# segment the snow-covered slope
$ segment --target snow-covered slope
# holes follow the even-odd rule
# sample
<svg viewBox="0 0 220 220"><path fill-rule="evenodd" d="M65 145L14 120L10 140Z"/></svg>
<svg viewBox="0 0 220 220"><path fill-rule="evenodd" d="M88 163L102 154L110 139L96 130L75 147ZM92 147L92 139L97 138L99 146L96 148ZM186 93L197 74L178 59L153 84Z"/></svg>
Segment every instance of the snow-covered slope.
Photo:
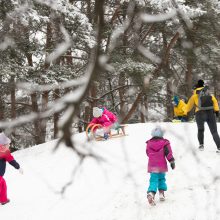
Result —
<svg viewBox="0 0 220 220"><path fill-rule="evenodd" d="M220 155L216 154L215 144L207 127L205 133L205 152L197 151L197 128L195 123L160 123L162 127L166 129L165 138L170 139L176 161L176 169L168 171L167 176L168 189L165 202L160 202L156 199L157 206L153 207L149 206L146 199L146 193L148 185L149 175L146 170L147 166L147 158L145 152L145 141L150 138L150 132L156 123L148 123L144 124L132 124L127 127L128 136L97 142L86 142L85 132L74 136L76 146L93 152L99 159L91 157L86 158L82 161L72 150L64 146L60 146L59 150L53 151L56 141L50 142L27 149L15 152L14 155L16 159L24 169L24 175L20 175L14 168L8 165L5 177L8 185L8 196L12 202L4 206L0 206L0 220L68 220L72 219L79 220L176 220L215 220L220 219L220 195Z"/></svg>

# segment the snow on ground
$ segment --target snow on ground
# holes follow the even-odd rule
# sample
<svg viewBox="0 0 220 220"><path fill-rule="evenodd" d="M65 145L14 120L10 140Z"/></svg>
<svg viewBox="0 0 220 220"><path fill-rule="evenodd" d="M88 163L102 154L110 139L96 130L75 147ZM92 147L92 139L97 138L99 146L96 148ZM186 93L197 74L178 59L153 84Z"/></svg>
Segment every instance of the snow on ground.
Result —
<svg viewBox="0 0 220 220"><path fill-rule="evenodd" d="M195 123L159 123L166 130L165 137L170 140L176 161L176 170L169 169L167 176L168 189L165 202L160 202L157 197L155 207L150 207L146 199L149 176L147 172L147 157L145 153L146 146L145 141L150 138L151 131L156 123L147 123L145 124L133 124L126 127L128 136L97 142L86 142L85 132L74 136L76 147L88 150L99 156L99 160L89 157L81 161L75 153L69 148L62 146L54 152L55 141L50 142L27 149L18 151L13 154L24 170L24 174L20 175L14 168L8 165L5 176L8 186L8 196L12 202L4 206L0 206L0 219L9 220L67 220L71 219L80 220L203 220L215 220L220 219L220 195L220 155L216 154L216 147L207 126L205 133L205 151L201 152L197 150L198 146L197 139L197 128Z"/></svg>

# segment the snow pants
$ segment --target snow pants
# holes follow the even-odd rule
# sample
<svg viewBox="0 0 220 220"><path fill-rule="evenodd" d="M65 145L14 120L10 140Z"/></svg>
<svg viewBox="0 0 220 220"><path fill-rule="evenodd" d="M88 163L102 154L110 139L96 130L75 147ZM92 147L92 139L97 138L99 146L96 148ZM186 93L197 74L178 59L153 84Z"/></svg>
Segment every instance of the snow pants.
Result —
<svg viewBox="0 0 220 220"><path fill-rule="evenodd" d="M6 182L2 176L0 176L0 203L2 203L6 202L8 198L7 197L7 187Z"/></svg>
<svg viewBox="0 0 220 220"><path fill-rule="evenodd" d="M158 191L156 190L161 190L166 191L167 189L166 179L165 175L167 174L164 173L150 173L150 178L148 190L147 192L152 192L156 193Z"/></svg>
<svg viewBox="0 0 220 220"><path fill-rule="evenodd" d="M218 149L219 148L220 150L220 138L217 129L217 125L215 115L213 110L204 110L202 111L197 111L195 114L196 121L198 129L198 140L200 145L204 144L204 123L207 122L209 129L213 137L215 143Z"/></svg>

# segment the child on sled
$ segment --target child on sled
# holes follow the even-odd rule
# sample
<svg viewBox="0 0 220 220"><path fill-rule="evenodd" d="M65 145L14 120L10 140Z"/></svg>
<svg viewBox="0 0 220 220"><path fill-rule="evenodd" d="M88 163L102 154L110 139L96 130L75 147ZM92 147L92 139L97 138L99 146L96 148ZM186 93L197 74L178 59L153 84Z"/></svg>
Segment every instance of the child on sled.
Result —
<svg viewBox="0 0 220 220"><path fill-rule="evenodd" d="M98 124L102 126L102 131L95 131L96 133L101 135L101 132L105 140L107 140L109 137L110 129L112 128L117 129L119 125L117 121L118 121L117 116L111 112L109 111L104 107L100 108L98 107L94 107L93 110L93 116L94 118L92 120L89 124L89 125L94 124Z"/></svg>

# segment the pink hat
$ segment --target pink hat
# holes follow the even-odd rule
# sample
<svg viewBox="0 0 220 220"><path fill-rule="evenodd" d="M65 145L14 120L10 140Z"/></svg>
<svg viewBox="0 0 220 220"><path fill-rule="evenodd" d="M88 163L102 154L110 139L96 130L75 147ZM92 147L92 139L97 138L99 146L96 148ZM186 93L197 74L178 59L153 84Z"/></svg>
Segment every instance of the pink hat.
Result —
<svg viewBox="0 0 220 220"><path fill-rule="evenodd" d="M0 144L2 145L6 145L11 143L11 141L3 132L1 133L0 134Z"/></svg>

